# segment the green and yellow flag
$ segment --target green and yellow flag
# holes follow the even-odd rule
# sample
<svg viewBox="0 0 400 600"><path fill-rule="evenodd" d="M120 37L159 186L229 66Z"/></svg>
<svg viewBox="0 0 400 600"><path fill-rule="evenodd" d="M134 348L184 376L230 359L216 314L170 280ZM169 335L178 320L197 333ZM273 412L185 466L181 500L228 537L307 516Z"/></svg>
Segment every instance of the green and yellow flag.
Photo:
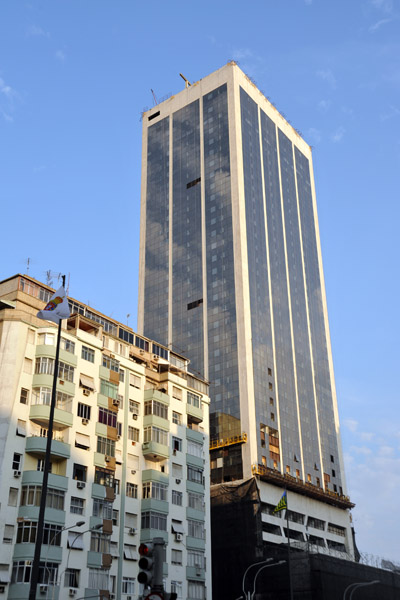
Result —
<svg viewBox="0 0 400 600"><path fill-rule="evenodd" d="M287 494L286 490L285 490L282 496L277 505L274 509L273 513L276 513L281 511L282 510L287 509Z"/></svg>

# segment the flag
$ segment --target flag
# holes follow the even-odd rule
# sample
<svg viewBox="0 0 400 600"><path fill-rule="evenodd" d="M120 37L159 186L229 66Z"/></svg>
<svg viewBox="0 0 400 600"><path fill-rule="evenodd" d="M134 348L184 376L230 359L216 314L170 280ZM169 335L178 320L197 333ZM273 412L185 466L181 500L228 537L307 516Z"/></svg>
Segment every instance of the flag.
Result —
<svg viewBox="0 0 400 600"><path fill-rule="evenodd" d="M37 317L44 320L48 320L57 323L62 319L68 318L70 316L70 312L67 298L66 293L63 287L60 287L53 295L43 310L42 310L37 313Z"/></svg>
<svg viewBox="0 0 400 600"><path fill-rule="evenodd" d="M274 508L273 513L276 513L281 511L282 510L287 509L287 496L286 489L283 494L276 507Z"/></svg>

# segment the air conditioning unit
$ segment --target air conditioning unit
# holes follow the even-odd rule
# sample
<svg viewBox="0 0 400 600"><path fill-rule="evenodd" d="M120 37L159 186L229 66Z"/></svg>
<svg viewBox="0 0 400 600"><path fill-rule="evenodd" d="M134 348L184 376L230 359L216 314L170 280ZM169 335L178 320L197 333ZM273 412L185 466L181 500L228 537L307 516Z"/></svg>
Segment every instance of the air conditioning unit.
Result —
<svg viewBox="0 0 400 600"><path fill-rule="evenodd" d="M109 596L109 600L115 600L115 595L114 593L110 593Z"/></svg>
<svg viewBox="0 0 400 600"><path fill-rule="evenodd" d="M90 390L86 388L83 388L83 395L85 396L89 396L90 392Z"/></svg>
<svg viewBox="0 0 400 600"><path fill-rule="evenodd" d="M77 589L73 588L69 588L69 596L75 596L77 592Z"/></svg>
<svg viewBox="0 0 400 600"><path fill-rule="evenodd" d="M180 542L183 540L183 534L181 533L175 533L175 541Z"/></svg>
<svg viewBox="0 0 400 600"><path fill-rule="evenodd" d="M159 360L159 356L155 354L153 354L153 360L157 361Z"/></svg>
<svg viewBox="0 0 400 600"><path fill-rule="evenodd" d="M173 449L173 455L176 456L177 450L175 449Z"/></svg>
<svg viewBox="0 0 400 600"><path fill-rule="evenodd" d="M136 474L136 470L132 469L131 472L132 475L135 475Z"/></svg>
<svg viewBox="0 0 400 600"><path fill-rule="evenodd" d="M140 354L143 355L144 355L145 351L142 349L140 349Z"/></svg>
<svg viewBox="0 0 400 600"><path fill-rule="evenodd" d="M132 527L132 528L129 529L129 534L131 535L135 535L136 533L136 529Z"/></svg>
<svg viewBox="0 0 400 600"><path fill-rule="evenodd" d="M117 436L117 440L120 440L121 439L121 435L119 433Z"/></svg>
<svg viewBox="0 0 400 600"><path fill-rule="evenodd" d="M200 567L197 567L196 570L196 574L197 576L201 576L202 572Z"/></svg>
<svg viewBox="0 0 400 600"><path fill-rule="evenodd" d="M89 421L90 420L86 418L82 418L82 424L84 425L88 425Z"/></svg>
<svg viewBox="0 0 400 600"><path fill-rule="evenodd" d="M104 458L104 459L106 463L110 462L110 457L106 455Z"/></svg>
<svg viewBox="0 0 400 600"><path fill-rule="evenodd" d="M179 479L174 480L176 481L176 484L180 484L181 483L181 479L177 478Z"/></svg>
<svg viewBox="0 0 400 600"><path fill-rule="evenodd" d="M137 420L138 419L138 415L136 414L132 414L132 416L133 420Z"/></svg>
<svg viewBox="0 0 400 600"><path fill-rule="evenodd" d="M21 475L21 471L17 470L16 471L15 469L13 474L15 478L19 478Z"/></svg>
<svg viewBox="0 0 400 600"><path fill-rule="evenodd" d="M40 593L42 594L46 594L47 592L47 588L49 587L45 584L40 584L39 589Z"/></svg>
<svg viewBox="0 0 400 600"><path fill-rule="evenodd" d="M126 600L133 600L133 597L131 595L127 595L129 596L126 596Z"/></svg>
<svg viewBox="0 0 400 600"><path fill-rule="evenodd" d="M112 403L114 407L115 406L119 406L120 404L120 403L119 399L113 399Z"/></svg>
<svg viewBox="0 0 400 600"><path fill-rule="evenodd" d="M77 488L80 489L84 489L85 487L85 482L81 481L77 481Z"/></svg>
<svg viewBox="0 0 400 600"><path fill-rule="evenodd" d="M0 593L5 593L5 587L4 585L0 585Z"/></svg>

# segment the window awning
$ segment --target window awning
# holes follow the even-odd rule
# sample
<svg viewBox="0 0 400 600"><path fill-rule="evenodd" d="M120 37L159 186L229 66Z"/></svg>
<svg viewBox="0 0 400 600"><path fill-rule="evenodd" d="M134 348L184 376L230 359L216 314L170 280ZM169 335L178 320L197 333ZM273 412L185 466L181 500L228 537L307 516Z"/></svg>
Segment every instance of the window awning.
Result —
<svg viewBox="0 0 400 600"><path fill-rule="evenodd" d="M130 560L137 561L138 559L138 554L134 546L126 546L128 545L124 546L124 557L126 560Z"/></svg>
<svg viewBox="0 0 400 600"><path fill-rule="evenodd" d="M0 583L10 583L11 579L10 575L8 572L8 566L7 569L0 568Z"/></svg>
<svg viewBox="0 0 400 600"><path fill-rule="evenodd" d="M76 435L75 440L77 444L86 448L90 448L90 437L87 435L77 432L76 431Z"/></svg>
<svg viewBox="0 0 400 600"><path fill-rule="evenodd" d="M96 391L95 387L94 378L91 377L84 374L80 374L80 387L86 388L94 392Z"/></svg>
<svg viewBox="0 0 400 600"><path fill-rule="evenodd" d="M81 532L74 531L70 531L69 530L68 535L67 547L72 549L83 550L84 546L83 545L83 537Z"/></svg>
<svg viewBox="0 0 400 600"><path fill-rule="evenodd" d="M172 522L172 533L179 533L184 534L184 528L182 524L183 523L180 523Z"/></svg>

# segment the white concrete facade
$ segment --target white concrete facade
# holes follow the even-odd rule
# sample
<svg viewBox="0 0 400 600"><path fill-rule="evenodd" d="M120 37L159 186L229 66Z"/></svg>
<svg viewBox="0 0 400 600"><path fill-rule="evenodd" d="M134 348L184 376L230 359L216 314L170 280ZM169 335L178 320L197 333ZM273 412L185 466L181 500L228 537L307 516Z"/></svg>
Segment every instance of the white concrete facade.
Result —
<svg viewBox="0 0 400 600"><path fill-rule="evenodd" d="M179 599L211 596L211 588L210 540L208 386L198 377L190 374L187 360L150 340L137 335L129 328L74 300L70 300L73 314L63 325L48 495L48 507L45 514L45 535L41 558L41 568L38 598L92 597L103 589L111 599L136 600L144 591L137 581L139 544L162 536L166 542L165 591L176 591ZM35 317L52 292L51 288L26 276L16 276L0 283L0 384L1 504L0 597L28 598L30 567L33 556L42 477L41 467L45 451L57 327Z"/></svg>

